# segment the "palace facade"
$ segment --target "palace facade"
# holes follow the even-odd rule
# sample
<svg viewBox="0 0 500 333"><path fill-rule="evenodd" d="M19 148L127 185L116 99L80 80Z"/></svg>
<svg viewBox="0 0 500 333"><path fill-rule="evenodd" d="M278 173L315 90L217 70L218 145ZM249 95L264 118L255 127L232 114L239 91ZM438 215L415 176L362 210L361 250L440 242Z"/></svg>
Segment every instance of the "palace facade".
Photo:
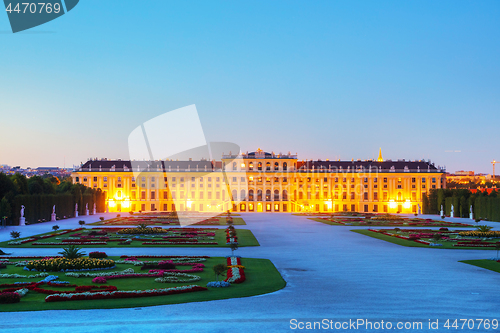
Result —
<svg viewBox="0 0 500 333"><path fill-rule="evenodd" d="M423 195L434 189L446 187L445 170L437 167L429 161L383 160L380 151L378 160L324 161L299 161L296 155L268 153L259 149L255 152L232 155L223 155L220 161L201 160L197 161L154 161L90 160L72 173L73 182L100 189L106 194L107 210L111 212L146 211L182 211L219 212L230 210L237 212L328 212L351 211L361 212L416 213L422 204Z"/></svg>

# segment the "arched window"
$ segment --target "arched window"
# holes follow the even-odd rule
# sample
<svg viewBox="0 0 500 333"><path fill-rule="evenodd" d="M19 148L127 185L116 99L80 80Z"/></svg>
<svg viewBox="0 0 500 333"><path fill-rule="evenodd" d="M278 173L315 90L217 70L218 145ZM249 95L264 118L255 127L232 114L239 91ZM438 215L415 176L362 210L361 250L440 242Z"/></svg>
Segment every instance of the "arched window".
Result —
<svg viewBox="0 0 500 333"><path fill-rule="evenodd" d="M255 190L251 189L249 191L249 201L254 201L254 191Z"/></svg>
<svg viewBox="0 0 500 333"><path fill-rule="evenodd" d="M277 162L275 162L274 166L274 170L277 171L279 170L279 163Z"/></svg>
<svg viewBox="0 0 500 333"><path fill-rule="evenodd" d="M241 189L240 196L240 200L243 201L246 199L246 193L244 189L242 191Z"/></svg>
<svg viewBox="0 0 500 333"><path fill-rule="evenodd" d="M258 167L258 170L262 171L262 162L258 162L257 169Z"/></svg>
<svg viewBox="0 0 500 333"><path fill-rule="evenodd" d="M287 171L287 164L285 161L283 164L283 170L286 171Z"/></svg>
<svg viewBox="0 0 500 333"><path fill-rule="evenodd" d="M270 171L271 170L271 166L270 162L267 162L266 165L266 171Z"/></svg>
<svg viewBox="0 0 500 333"><path fill-rule="evenodd" d="M287 201L288 199L287 190L283 190L282 193L282 199L283 201Z"/></svg>
<svg viewBox="0 0 500 333"><path fill-rule="evenodd" d="M299 200L302 200L303 198L303 192L301 192L303 191L299 192Z"/></svg>
<svg viewBox="0 0 500 333"><path fill-rule="evenodd" d="M238 200L237 197L237 192L236 190L232 190L232 199L233 201L237 201Z"/></svg>
<svg viewBox="0 0 500 333"><path fill-rule="evenodd" d="M266 190L266 201L271 201L271 190Z"/></svg>
<svg viewBox="0 0 500 333"><path fill-rule="evenodd" d="M235 162L232 163L232 168L233 170L237 170L237 163Z"/></svg>
<svg viewBox="0 0 500 333"><path fill-rule="evenodd" d="M250 162L249 165L249 170L253 170L253 162Z"/></svg>
<svg viewBox="0 0 500 333"><path fill-rule="evenodd" d="M262 201L262 191L263 190L259 189L257 191L257 201Z"/></svg>
<svg viewBox="0 0 500 333"><path fill-rule="evenodd" d="M279 190L275 190L274 193L274 201L279 201Z"/></svg>
<svg viewBox="0 0 500 333"><path fill-rule="evenodd" d="M117 192L117 197L120 198L121 198L122 194L122 192L120 191Z"/></svg>
<svg viewBox="0 0 500 333"><path fill-rule="evenodd" d="M401 201L402 201L402 193L400 192L398 192L398 199L396 200Z"/></svg>
<svg viewBox="0 0 500 333"><path fill-rule="evenodd" d="M294 190L294 199L296 202L297 198L297 190Z"/></svg>

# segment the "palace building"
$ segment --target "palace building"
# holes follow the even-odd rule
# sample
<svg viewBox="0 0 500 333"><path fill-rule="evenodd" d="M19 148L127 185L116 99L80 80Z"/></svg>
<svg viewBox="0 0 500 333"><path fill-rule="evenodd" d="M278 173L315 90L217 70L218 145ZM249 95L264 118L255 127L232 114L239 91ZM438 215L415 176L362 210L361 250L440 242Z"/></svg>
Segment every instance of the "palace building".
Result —
<svg viewBox="0 0 500 333"><path fill-rule="evenodd" d="M298 161L297 155L269 153L259 150L238 155L223 155L220 161L199 160L177 161L153 161L90 160L72 173L73 182L100 189L106 194L107 210L111 212L146 211L175 211L219 212L230 210L237 212L337 212L342 211L404 213L416 213L424 195L431 189L446 188L446 174L444 169L436 166L429 161L384 160L380 151L378 160L324 161Z"/></svg>

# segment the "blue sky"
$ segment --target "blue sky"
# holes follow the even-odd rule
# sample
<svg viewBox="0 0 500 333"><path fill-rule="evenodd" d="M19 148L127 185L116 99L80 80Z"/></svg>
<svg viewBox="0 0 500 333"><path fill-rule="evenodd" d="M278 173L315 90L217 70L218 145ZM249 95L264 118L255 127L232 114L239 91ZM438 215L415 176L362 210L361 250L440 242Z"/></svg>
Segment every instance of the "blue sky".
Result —
<svg viewBox="0 0 500 333"><path fill-rule="evenodd" d="M500 97L500 1L439 1L211 1L119 0L83 0L75 9L58 19L25 32L11 34L6 13L0 15L0 163L24 166L71 166L92 157L128 158L127 139L130 132L140 124L162 113L196 103L208 141L233 141L249 152L259 148L269 151L299 153L299 159L364 159L376 157L381 146L385 158L430 159L452 172L463 169L490 173L492 159L500 160L498 133Z"/></svg>

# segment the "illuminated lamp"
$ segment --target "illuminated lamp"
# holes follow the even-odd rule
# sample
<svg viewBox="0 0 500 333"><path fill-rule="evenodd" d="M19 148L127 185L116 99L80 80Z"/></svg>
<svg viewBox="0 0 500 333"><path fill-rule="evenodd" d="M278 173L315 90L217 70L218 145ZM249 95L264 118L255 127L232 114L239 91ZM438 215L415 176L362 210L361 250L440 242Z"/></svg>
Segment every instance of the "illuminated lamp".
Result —
<svg viewBox="0 0 500 333"><path fill-rule="evenodd" d="M189 200L187 200L186 204L187 208L191 208L191 206L192 202Z"/></svg>
<svg viewBox="0 0 500 333"><path fill-rule="evenodd" d="M391 199L389 203L389 206L391 209L395 209L397 207L397 203L393 201L395 200Z"/></svg>
<svg viewBox="0 0 500 333"><path fill-rule="evenodd" d="M127 198L122 202L122 207L125 208L130 208L130 200L131 199Z"/></svg>
<svg viewBox="0 0 500 333"><path fill-rule="evenodd" d="M245 163L241 163L241 168L245 168Z"/></svg>
<svg viewBox="0 0 500 333"><path fill-rule="evenodd" d="M114 208L116 205L115 201L113 199L109 199L108 204L109 207Z"/></svg>
<svg viewBox="0 0 500 333"><path fill-rule="evenodd" d="M411 204L410 200L406 200L404 204L403 205L404 208L407 209L411 208Z"/></svg>

